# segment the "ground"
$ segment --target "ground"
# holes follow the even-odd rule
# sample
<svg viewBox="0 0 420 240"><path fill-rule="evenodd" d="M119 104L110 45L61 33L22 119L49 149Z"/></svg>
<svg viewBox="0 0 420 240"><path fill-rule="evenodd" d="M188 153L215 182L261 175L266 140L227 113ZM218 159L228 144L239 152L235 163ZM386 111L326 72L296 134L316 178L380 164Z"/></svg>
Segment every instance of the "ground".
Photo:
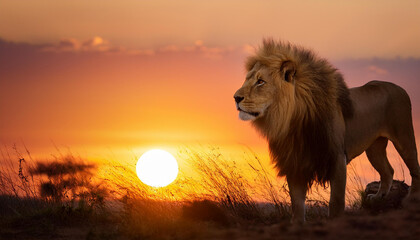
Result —
<svg viewBox="0 0 420 240"><path fill-rule="evenodd" d="M408 203L404 208L385 212L381 212L373 214L369 210L347 211L345 215L337 219L312 222L308 222L303 226L295 226L291 225L286 221L274 224L242 224L235 226L226 226L216 225L209 223L203 223L201 230L196 231L184 235L180 233L175 236L166 235L163 239L240 239L338 239L342 240L351 239L419 239L420 233L420 205L417 203ZM128 236L119 230L116 225L108 223L102 223L82 225L75 222L69 225L64 225L54 226L42 232L36 230L40 227L44 228L51 223L45 223L45 219L32 219L26 224L21 222L16 225L10 224L2 227L0 239L155 239L153 235L140 237L132 236Z"/></svg>
<svg viewBox="0 0 420 240"><path fill-rule="evenodd" d="M251 226L243 228L227 229L221 231L210 238L213 239L338 239L342 240L351 239L420 239L420 205L411 204L404 209L396 210L391 211L374 215L365 211L352 212L348 212L343 216L337 219L322 222L308 223L301 227L295 227L285 224L276 224L268 226Z"/></svg>

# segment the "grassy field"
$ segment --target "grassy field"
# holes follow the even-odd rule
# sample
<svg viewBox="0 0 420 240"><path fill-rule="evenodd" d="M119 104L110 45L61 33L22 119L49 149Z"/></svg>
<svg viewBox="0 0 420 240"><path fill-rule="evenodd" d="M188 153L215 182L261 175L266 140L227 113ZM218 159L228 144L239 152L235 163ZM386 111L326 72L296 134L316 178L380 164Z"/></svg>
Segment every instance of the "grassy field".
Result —
<svg viewBox="0 0 420 240"><path fill-rule="evenodd" d="M0 239L188 239L261 238L270 239L275 238L298 239L305 235L314 238L331 236L329 226L335 223L337 228L341 228L340 221L327 221L328 189L314 186L307 200L307 224L301 229L297 230L290 226L290 208L287 186L268 171L257 155L249 151L245 160L240 164L231 159L226 159L216 148L199 151L183 150L183 156L187 156L188 167L194 170L192 174L182 174L173 184L163 188L152 188L141 183L132 167L113 161L93 163L71 154L60 154L45 161L39 161L32 159L28 151L21 153L15 148L9 149L3 148L1 152L3 160L0 170ZM372 216L361 209L361 195L364 189L364 185L350 164L349 169L349 186L347 194L347 217L342 222L352 224L357 225L357 219L364 221ZM380 227L373 219L371 225L374 230Z"/></svg>

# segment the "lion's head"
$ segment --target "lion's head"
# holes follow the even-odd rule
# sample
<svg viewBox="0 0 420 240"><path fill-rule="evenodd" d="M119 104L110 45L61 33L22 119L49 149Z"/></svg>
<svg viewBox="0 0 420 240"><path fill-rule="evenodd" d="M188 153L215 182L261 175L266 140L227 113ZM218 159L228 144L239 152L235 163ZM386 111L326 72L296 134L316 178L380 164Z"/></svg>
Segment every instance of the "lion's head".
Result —
<svg viewBox="0 0 420 240"><path fill-rule="evenodd" d="M279 169L279 175L294 175L299 174L310 185L315 180L324 184L330 177L330 170L336 150L332 138L331 127L333 115L338 112L342 113L344 117L349 117L352 113L352 105L349 99L349 92L340 73L324 59L318 57L310 50L287 43L270 40L263 40L263 45L257 50L255 55L249 57L246 62L247 75L244 84L234 95L235 100L240 119L245 120L251 120L254 126L268 139L271 154L274 162ZM311 158L311 162L304 162Z"/></svg>
<svg viewBox="0 0 420 240"><path fill-rule="evenodd" d="M277 106L279 102L283 102L286 98L287 94L291 91L293 87L290 83L293 77L294 71L293 63L288 62L284 63L275 70L279 73L277 74L273 74L273 69L256 61L248 70L245 82L241 88L236 92L234 96L239 114L240 119L245 120L254 120L258 118L264 117L268 108L273 108L273 104ZM279 104L284 106L288 102L284 102L284 104Z"/></svg>
<svg viewBox="0 0 420 240"><path fill-rule="evenodd" d="M269 50L268 42L265 42L264 47L258 51L260 54L248 58L246 65L247 74L246 79L243 85L234 95L237 109L241 120L252 120L254 124L261 125L267 118L276 121L269 121L277 126L265 126L271 129L274 128L278 131L282 131L283 126L287 126L296 107L294 94L296 69L295 64L284 55L276 55L276 59L271 56L265 56L264 52ZM281 125L276 124L281 122ZM264 135L267 132L263 131Z"/></svg>

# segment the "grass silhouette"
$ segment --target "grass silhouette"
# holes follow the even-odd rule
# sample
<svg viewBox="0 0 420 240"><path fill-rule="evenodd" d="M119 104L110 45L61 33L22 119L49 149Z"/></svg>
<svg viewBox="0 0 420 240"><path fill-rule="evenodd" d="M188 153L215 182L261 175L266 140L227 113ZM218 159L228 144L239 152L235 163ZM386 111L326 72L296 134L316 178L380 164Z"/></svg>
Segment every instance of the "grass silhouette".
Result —
<svg viewBox="0 0 420 240"><path fill-rule="evenodd" d="M33 160L28 150L22 155L15 146L11 149L0 148L3 162L0 173L0 224L6 227L0 228L0 236L16 236L16 228L20 237L52 238L66 235L64 229L69 226L73 226L83 238L94 239L98 238L117 239L174 239L203 238L215 228L272 224L281 222L288 224L290 217L290 204L288 198L287 186L270 173L256 154L248 149L241 162L226 158L217 148L211 147L199 150L183 149L182 154L193 172L189 174L181 171L180 175L175 182L164 188L154 188L141 183L135 172L135 166L121 163L115 160L110 160L99 163L93 163L71 154L63 154L44 161ZM328 190L315 188L308 199L307 213L309 221L326 219L327 214L327 200ZM352 199L351 207L359 208L360 198L356 192L346 194ZM356 178L359 182L357 186L362 188L361 180Z"/></svg>

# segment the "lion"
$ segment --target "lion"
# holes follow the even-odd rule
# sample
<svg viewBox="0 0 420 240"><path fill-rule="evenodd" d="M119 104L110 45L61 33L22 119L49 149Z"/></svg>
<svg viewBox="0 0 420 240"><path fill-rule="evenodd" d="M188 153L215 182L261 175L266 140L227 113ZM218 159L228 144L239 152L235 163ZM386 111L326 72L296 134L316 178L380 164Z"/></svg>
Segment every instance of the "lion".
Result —
<svg viewBox="0 0 420 240"><path fill-rule="evenodd" d="M409 196L420 195L420 171L412 120L410 99L406 91L393 83L378 81L371 81L363 86L349 89L344 81L341 73L326 60L317 56L314 52L303 47L286 42L264 39L262 44L253 56L248 57L245 65L247 73L245 81L240 89L233 95L240 120L249 121L268 141L271 159L280 176L285 176L288 184L292 206L292 222L301 223L305 222L305 197L314 182L325 187L329 183L331 187L329 206L329 217L336 217L343 213L345 206L346 166L352 159L365 152L371 164L380 175L380 187L377 193L367 196L371 201L385 197L389 193L393 178L394 171L387 158L386 149L388 141L392 142L409 169L412 180Z"/></svg>

